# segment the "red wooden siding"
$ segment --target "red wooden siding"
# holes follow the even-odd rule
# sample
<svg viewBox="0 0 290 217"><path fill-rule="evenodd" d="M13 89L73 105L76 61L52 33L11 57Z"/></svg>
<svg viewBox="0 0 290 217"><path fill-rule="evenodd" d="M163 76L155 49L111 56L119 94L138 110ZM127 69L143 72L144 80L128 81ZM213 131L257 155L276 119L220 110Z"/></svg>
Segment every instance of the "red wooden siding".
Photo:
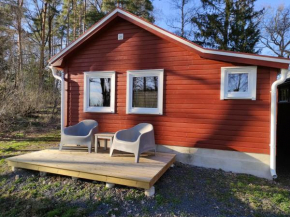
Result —
<svg viewBox="0 0 290 217"><path fill-rule="evenodd" d="M153 123L155 131L157 144L193 147L197 147L260 153L269 153L270 87L270 68L262 67L258 68L257 100L220 100L220 81L221 67L233 65L229 63L204 59L198 55L152 34L141 28L118 17L115 22L92 39L84 44L65 59L67 78L67 124L72 125L84 119L94 119L98 121L100 131L115 131L130 127L141 122ZM141 70L143 69L164 69L165 76L164 81L164 115L160 116L150 115L126 115L126 70ZM84 90L83 71L108 71L116 71L116 114L88 113L83 113L83 94ZM117 33L124 33L124 41L117 41Z"/></svg>

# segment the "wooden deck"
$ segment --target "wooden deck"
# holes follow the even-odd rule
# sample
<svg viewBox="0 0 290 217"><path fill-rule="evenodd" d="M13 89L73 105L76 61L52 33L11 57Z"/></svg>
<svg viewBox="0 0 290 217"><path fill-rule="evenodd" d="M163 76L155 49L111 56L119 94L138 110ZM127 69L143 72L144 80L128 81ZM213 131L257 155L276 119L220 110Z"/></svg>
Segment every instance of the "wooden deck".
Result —
<svg viewBox="0 0 290 217"><path fill-rule="evenodd" d="M30 153L5 159L8 161L8 165L17 168L21 168L56 174L105 182L141 188L150 189L155 183L175 161L175 155L166 153L156 153L156 157L152 154L145 154L140 156L140 163L134 163L134 157L132 154L120 153L115 154L111 158L107 152L95 153L87 153L87 150L81 149L59 151L55 149L49 149Z"/></svg>

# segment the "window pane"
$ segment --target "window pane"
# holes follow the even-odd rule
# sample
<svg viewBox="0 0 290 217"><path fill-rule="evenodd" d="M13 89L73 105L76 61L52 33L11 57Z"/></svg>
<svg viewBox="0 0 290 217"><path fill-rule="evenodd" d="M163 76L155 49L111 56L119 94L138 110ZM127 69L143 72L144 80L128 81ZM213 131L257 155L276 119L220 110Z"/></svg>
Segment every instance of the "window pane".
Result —
<svg viewBox="0 0 290 217"><path fill-rule="evenodd" d="M248 92L248 73L238 73L236 74L228 74L228 92Z"/></svg>
<svg viewBox="0 0 290 217"><path fill-rule="evenodd" d="M111 83L111 78L90 78L89 81L89 92L90 90L89 97L89 106L92 107L110 107Z"/></svg>
<svg viewBox="0 0 290 217"><path fill-rule="evenodd" d="M284 88L280 88L279 98L279 102L289 102L289 88L287 87L282 87Z"/></svg>
<svg viewBox="0 0 290 217"><path fill-rule="evenodd" d="M151 108L157 108L158 96L158 76L153 76L149 77L133 77L133 96L132 107Z"/></svg>

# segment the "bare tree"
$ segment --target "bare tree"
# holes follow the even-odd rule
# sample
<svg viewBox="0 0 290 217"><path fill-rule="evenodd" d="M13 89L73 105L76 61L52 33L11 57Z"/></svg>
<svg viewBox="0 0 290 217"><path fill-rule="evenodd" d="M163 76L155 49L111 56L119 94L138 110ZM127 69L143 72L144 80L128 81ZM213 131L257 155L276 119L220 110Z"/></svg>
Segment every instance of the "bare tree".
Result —
<svg viewBox="0 0 290 217"><path fill-rule="evenodd" d="M173 29L177 35L181 36L181 37L189 39L191 37L192 31L192 25L191 20L193 16L194 13L197 12L198 8L194 6L193 7L194 0L170 0L171 8L174 10L172 10L176 15L171 14L171 16L170 17L166 19L166 25Z"/></svg>
<svg viewBox="0 0 290 217"><path fill-rule="evenodd" d="M262 23L262 27L261 42L265 47L266 48L270 49L274 54L280 57L284 57L288 56L289 58L290 50L290 7L286 8L285 9L284 5L280 5L277 9L269 8L268 9L263 18Z"/></svg>
<svg viewBox="0 0 290 217"><path fill-rule="evenodd" d="M18 74L21 80L22 78L23 80L22 68L23 70L23 57L22 40L22 27L23 9L23 0L17 0L17 4L16 17L17 23L16 27L18 35L17 43L18 45ZM20 81L21 85L22 84L24 83ZM17 80L16 78L15 80Z"/></svg>

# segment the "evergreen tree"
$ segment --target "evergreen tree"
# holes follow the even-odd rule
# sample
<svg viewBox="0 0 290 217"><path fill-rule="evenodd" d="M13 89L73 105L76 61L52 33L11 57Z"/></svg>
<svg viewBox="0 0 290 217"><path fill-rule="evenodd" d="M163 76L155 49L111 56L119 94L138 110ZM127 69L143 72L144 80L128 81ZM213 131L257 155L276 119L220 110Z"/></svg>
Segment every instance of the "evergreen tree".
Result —
<svg viewBox="0 0 290 217"><path fill-rule="evenodd" d="M154 22L154 18L152 13L154 8L152 3L151 0L103 0L103 9L106 13L107 12L111 11L117 7L119 7L147 20L151 22Z"/></svg>
<svg viewBox="0 0 290 217"><path fill-rule="evenodd" d="M257 11L254 10L254 4L256 0L201 0L204 11L193 18L192 21L197 27L199 31L196 35L196 42L206 47L218 49L235 51L253 53L260 52L255 50L255 46L258 42L260 38L260 31L258 27L259 23L258 18L263 12L263 10Z"/></svg>
<svg viewBox="0 0 290 217"><path fill-rule="evenodd" d="M229 49L233 51L238 51L250 53L256 53L260 52L255 50L255 46L258 42L260 38L260 30L258 26L260 22L257 22L257 18L263 13L263 10L259 11L254 11L254 4L255 0L239 0L234 3L233 14L233 22L231 22L231 29L230 40L231 44Z"/></svg>
<svg viewBox="0 0 290 217"><path fill-rule="evenodd" d="M87 9L86 16L86 22L87 26L91 26L104 17L107 14L102 10L102 6L103 2L99 0L90 1L90 3L91 3Z"/></svg>

